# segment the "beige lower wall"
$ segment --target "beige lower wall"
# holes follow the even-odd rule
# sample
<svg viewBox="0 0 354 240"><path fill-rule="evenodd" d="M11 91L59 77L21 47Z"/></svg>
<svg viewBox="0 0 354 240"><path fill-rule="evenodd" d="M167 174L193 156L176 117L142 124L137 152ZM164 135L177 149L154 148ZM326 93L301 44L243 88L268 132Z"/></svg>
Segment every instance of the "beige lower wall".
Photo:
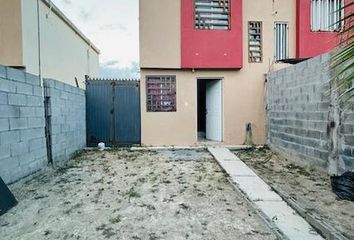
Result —
<svg viewBox="0 0 354 240"><path fill-rule="evenodd" d="M197 97L196 93L197 89L197 81L193 81L191 72L185 71L153 70L152 71L142 70L141 73L141 107L142 137L141 135L142 144L149 145L169 145L194 144L196 141L197 137L196 126L197 128L196 113L197 109L196 107ZM145 77L148 75L176 75L177 107L177 112L164 112L158 113L146 111L146 88Z"/></svg>
<svg viewBox="0 0 354 240"><path fill-rule="evenodd" d="M257 74L253 74L249 71L237 70L224 71L216 70L203 71L199 70L194 72L190 70L154 70L142 69L141 74L141 95L142 129L142 144L147 145L192 145L197 143L197 78L214 78L223 80L223 138L225 144L244 144L246 136L246 123L252 123L253 135L254 144L262 144L266 143L265 134L264 78L262 73L264 65L255 64L250 70ZM169 113L162 113L146 112L146 98L145 79L147 75L176 75L177 90L177 112Z"/></svg>

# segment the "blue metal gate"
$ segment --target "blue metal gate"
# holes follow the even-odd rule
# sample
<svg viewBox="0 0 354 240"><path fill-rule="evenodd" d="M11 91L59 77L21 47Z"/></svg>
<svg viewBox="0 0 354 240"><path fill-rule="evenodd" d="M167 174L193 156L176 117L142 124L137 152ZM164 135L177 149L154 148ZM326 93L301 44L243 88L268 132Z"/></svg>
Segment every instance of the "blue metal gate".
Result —
<svg viewBox="0 0 354 240"><path fill-rule="evenodd" d="M137 80L113 80L87 79L86 82L87 133L87 140L88 146L97 146L98 142L103 142L108 146L112 146L130 144L140 144L140 129L141 125L140 108L140 82Z"/></svg>

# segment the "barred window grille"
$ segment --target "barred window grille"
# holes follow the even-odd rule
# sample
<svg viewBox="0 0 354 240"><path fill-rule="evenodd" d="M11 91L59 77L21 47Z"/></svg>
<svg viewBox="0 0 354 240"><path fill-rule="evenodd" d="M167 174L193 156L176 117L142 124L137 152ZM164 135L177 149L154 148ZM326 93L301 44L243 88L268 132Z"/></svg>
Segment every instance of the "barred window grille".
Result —
<svg viewBox="0 0 354 240"><path fill-rule="evenodd" d="M220 30L230 30L230 0L195 0L195 29Z"/></svg>
<svg viewBox="0 0 354 240"><path fill-rule="evenodd" d="M249 62L254 63L261 62L263 61L262 46L262 22L249 22L248 26L249 28Z"/></svg>
<svg viewBox="0 0 354 240"><path fill-rule="evenodd" d="M286 23L275 23L275 57L276 61L287 59L289 54L289 41L288 24Z"/></svg>
<svg viewBox="0 0 354 240"><path fill-rule="evenodd" d="M176 76L148 76L146 79L146 83L147 111L150 112L176 112Z"/></svg>
<svg viewBox="0 0 354 240"><path fill-rule="evenodd" d="M343 0L311 0L311 27L312 31L337 31L341 29L342 25L341 21L343 12L342 8L343 4Z"/></svg>

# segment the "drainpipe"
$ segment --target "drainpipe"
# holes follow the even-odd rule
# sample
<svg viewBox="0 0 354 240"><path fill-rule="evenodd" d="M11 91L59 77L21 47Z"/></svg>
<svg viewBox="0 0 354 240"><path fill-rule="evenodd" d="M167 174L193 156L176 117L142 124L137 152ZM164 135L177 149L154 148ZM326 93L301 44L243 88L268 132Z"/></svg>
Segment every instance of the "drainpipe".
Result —
<svg viewBox="0 0 354 240"><path fill-rule="evenodd" d="M88 66L87 71L87 75L90 76L91 76L90 60L91 56L90 58L90 52L92 47L92 43L90 41L89 47L87 51L87 64L88 64L87 68Z"/></svg>
<svg viewBox="0 0 354 240"><path fill-rule="evenodd" d="M38 73L40 80L40 85L43 87L42 71L41 66L41 36L40 19L40 0L37 0L37 23L38 41Z"/></svg>

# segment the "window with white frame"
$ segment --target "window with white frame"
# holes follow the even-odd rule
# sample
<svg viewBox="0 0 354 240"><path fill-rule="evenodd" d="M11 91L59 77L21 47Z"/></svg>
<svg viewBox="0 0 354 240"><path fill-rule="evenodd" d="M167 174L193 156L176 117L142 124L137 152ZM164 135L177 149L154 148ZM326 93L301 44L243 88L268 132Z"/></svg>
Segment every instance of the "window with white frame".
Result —
<svg viewBox="0 0 354 240"><path fill-rule="evenodd" d="M342 8L343 4L343 0L311 0L311 31L339 31L342 25L341 20L343 11Z"/></svg>
<svg viewBox="0 0 354 240"><path fill-rule="evenodd" d="M289 54L289 39L288 24L286 23L282 23L279 22L275 23L275 57L276 61L287 59Z"/></svg>
<svg viewBox="0 0 354 240"><path fill-rule="evenodd" d="M195 0L195 29L218 30L230 30L230 0Z"/></svg>

